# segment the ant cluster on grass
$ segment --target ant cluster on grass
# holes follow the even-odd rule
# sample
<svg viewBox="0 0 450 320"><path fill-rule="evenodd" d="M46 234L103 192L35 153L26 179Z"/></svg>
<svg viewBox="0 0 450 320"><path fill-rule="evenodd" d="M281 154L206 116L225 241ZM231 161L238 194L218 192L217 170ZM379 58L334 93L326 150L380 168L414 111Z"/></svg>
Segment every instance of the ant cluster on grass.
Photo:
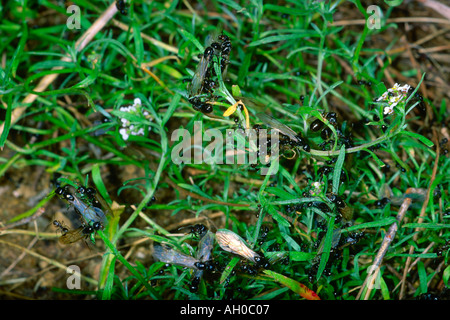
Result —
<svg viewBox="0 0 450 320"><path fill-rule="evenodd" d="M210 280L216 279L218 274L223 273L226 267L218 261L214 259L213 254L214 242L217 242L220 248L237 256L242 258L247 262L241 261L237 270L243 273L254 276L262 269L267 269L276 260L270 261L261 253L256 252L249 248L246 243L242 238L232 231L227 229L220 229L213 233L205 226L201 224L197 224L188 228L190 233L199 241L196 254L193 256L183 253L173 248L166 244L158 244L154 245L153 256L155 260L188 268L194 270L189 289L193 293L197 292L199 286L203 275ZM236 269L229 273L231 276L236 274ZM263 238L267 237L267 234L262 234Z"/></svg>
<svg viewBox="0 0 450 320"><path fill-rule="evenodd" d="M188 89L188 100L194 109L208 115L214 110L212 102L216 99L212 94L218 83L217 75L214 68L215 58L217 59L222 76L224 75L229 62L229 58L231 51L231 42L228 36L222 33L218 35L210 35L208 41L209 45L205 48L204 53L199 55L200 60L195 71Z"/></svg>
<svg viewBox="0 0 450 320"><path fill-rule="evenodd" d="M226 267L216 258L215 243L224 251L241 258L229 275L234 275L239 272L249 276L256 276L261 270L268 269L278 260L289 261L286 256L274 254L272 258L267 258L263 252L253 250L239 235L229 229L220 229L213 233L203 223L183 228L198 241L197 248L189 254L182 252L180 243L169 245L160 239L163 244L154 244L153 249L153 258L168 265L177 265L193 270L188 290L193 293L198 292L203 279L217 279L218 275L226 271ZM285 205L286 212L290 218L297 218L306 208L334 220L332 245L323 273L327 276L331 275L331 268L342 255L343 250L358 243L364 236L364 232L352 232L345 230L353 220L354 210L340 191L330 192L337 188L333 184L337 178L341 184L349 180L349 172L341 165L337 171L336 167L337 155L324 158L323 164L308 173L315 182L303 190L301 203ZM348 149L355 147L353 132L359 124L367 124L372 121L367 118L350 127L346 121L340 122L340 118L336 112L316 112L302 134L269 115L260 112L255 114L261 123L256 124L252 127L257 133L265 127L275 130L281 135L277 146L268 135L266 142L270 154L276 148L282 151L283 157L290 160L302 151L310 155L312 151L334 151L342 146ZM188 88L188 101L195 110L207 114L213 113L213 106L218 97L214 95L228 66L232 46L229 37L222 33L216 36L211 36L203 53L199 55L199 62ZM94 232L104 228L106 216L93 188L79 187L76 193L70 193L66 187L58 187L56 193L73 206L83 222L76 230L70 230L62 221L56 220L52 223L61 232L60 242L67 244L83 239L93 239ZM324 218L313 219L314 226L321 230L317 236L317 254L307 275L312 283L316 277L324 249L324 234L329 230ZM270 230L268 226L263 225L255 242L262 247L267 240ZM385 133L389 126L389 122L375 114L372 119ZM382 208L389 203L388 197L375 201L376 208ZM417 93L411 98L423 107L423 97ZM116 1L118 8L126 13L126 7L122 7L124 1ZM371 82L359 80L358 85L372 86ZM235 106L243 111L246 106L238 101ZM376 150L381 144L368 147L370 151ZM387 91L386 97L393 98L393 92ZM444 148L448 141L443 139L440 146ZM153 197L147 205L149 207L157 199ZM441 252L448 249L448 245L441 248ZM412 92L413 88L407 87L407 93ZM258 140L257 144L260 148L262 142ZM165 272L160 269L159 276ZM387 114L392 110L390 105ZM381 97L374 100L379 102ZM304 101L304 95L300 100Z"/></svg>
<svg viewBox="0 0 450 320"><path fill-rule="evenodd" d="M324 268L323 273L324 275L329 276L331 275L331 268L338 263L339 260L342 256L344 248L350 247L354 245L360 241L365 235L364 231L358 232L350 232L346 231L345 226L340 229L335 229L333 233L332 244L331 248L329 252L329 256ZM324 244L324 232L320 232L319 236L315 246L318 247L318 252L317 256L313 260L312 265L308 272L308 278L309 282L313 283L315 279L320 265L320 261L322 257Z"/></svg>
<svg viewBox="0 0 450 320"><path fill-rule="evenodd" d="M62 187L56 187L55 194L68 202L70 206L72 206L79 217L81 224L77 229L69 229L64 222L56 220L53 221L53 225L61 232L61 236L59 238L59 242L63 244L71 244L83 239L88 246L90 243L95 244L94 232L103 229L105 224L107 221L106 216L98 199L96 190L92 187L86 188L82 186L78 187L76 193L70 193L67 186ZM91 242L87 242L89 238Z"/></svg>
<svg viewBox="0 0 450 320"><path fill-rule="evenodd" d="M257 140L258 150L258 156L261 156L261 143L265 143L266 153L262 156L268 156L275 151L281 151L283 158L292 159L300 152L310 153L313 147L321 151L330 151L335 150L343 146L347 149L355 147L351 128L346 122L340 123L337 112L330 112L315 113L315 117L309 124L309 135L304 135L265 113L257 112L256 116L262 123L254 124L253 129L259 137L259 132L264 128L275 130L281 135L276 145L268 134L264 142ZM193 105L194 109L206 113L211 112L213 106L210 102L214 100L212 93L219 83L211 78L217 77L213 68L213 57L216 57L221 70L224 71L223 57L229 58L229 51L223 53L223 48L232 48L228 38L219 37L216 43L208 46L200 57L200 61L188 90L189 102ZM334 216L336 223L353 221L353 208L346 203L340 195L324 191L318 199L299 203L286 206L288 213L297 212L306 209L315 209L327 215ZM270 263L264 256L248 248L239 237L235 237L232 233L220 229L216 234L216 239L222 249L244 257L246 261L241 263L238 270L251 275L257 274L259 269L269 267ZM335 169L336 156L324 160L324 165L318 168L315 173L315 181L328 181L328 186L323 190L332 190L333 177ZM341 247L355 245L364 233L352 233L338 241L333 250L335 259ZM347 170L341 167L339 177L341 184L349 179ZM243 98L235 105L243 111L245 107L243 100L247 106L252 99ZM258 244L262 245L266 239L269 230L265 228L261 232ZM358 84L370 87L372 83L368 81L360 80ZM315 197L306 190L303 194L303 198ZM191 233L196 234L195 227L191 227ZM379 146L370 147L371 152ZM379 117L374 117L374 121L380 121ZM315 142L319 136L322 142ZM236 117L235 122L240 121ZM253 169L258 165L252 165Z"/></svg>

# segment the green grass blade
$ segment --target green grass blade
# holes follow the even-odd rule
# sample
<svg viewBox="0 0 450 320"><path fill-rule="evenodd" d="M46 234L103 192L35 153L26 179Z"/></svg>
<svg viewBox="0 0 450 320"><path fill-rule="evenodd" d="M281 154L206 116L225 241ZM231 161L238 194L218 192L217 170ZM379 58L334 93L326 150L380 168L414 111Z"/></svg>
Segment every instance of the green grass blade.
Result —
<svg viewBox="0 0 450 320"><path fill-rule="evenodd" d="M280 274L270 270L264 270L264 273L272 278L276 281L292 290L294 292L298 294L302 297L308 300L320 300L319 296L313 291L304 285L292 279Z"/></svg>

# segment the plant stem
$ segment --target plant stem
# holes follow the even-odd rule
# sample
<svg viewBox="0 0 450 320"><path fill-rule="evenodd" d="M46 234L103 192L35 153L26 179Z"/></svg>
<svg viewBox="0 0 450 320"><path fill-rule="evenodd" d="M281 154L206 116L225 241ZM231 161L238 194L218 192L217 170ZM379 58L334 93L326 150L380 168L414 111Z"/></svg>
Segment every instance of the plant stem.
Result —
<svg viewBox="0 0 450 320"><path fill-rule="evenodd" d="M155 299L162 299L159 295L149 284L135 268L125 259L103 232L103 231L99 230L98 233L99 235L111 252L138 280L142 283ZM112 272L110 275L113 276ZM105 253L108 254L110 253Z"/></svg>

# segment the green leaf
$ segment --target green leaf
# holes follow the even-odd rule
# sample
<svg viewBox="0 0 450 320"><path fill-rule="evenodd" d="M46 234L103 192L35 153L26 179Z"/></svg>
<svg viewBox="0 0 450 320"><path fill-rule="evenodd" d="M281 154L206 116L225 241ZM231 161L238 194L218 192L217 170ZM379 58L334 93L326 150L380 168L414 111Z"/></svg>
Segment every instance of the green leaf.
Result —
<svg viewBox="0 0 450 320"><path fill-rule="evenodd" d="M384 282L384 278L380 276L379 281L380 286L382 295L384 300L390 300L390 290L385 281Z"/></svg>
<svg viewBox="0 0 450 320"><path fill-rule="evenodd" d="M450 265L446 267L443 273L443 277L444 285L448 287L450 285L449 281L450 277Z"/></svg>
<svg viewBox="0 0 450 320"><path fill-rule="evenodd" d="M116 257L114 256L112 260L108 270L107 279L105 285L103 289L102 298L102 300L110 300L112 295L114 279L115 273L114 272Z"/></svg>
<svg viewBox="0 0 450 320"><path fill-rule="evenodd" d="M16 74L17 68L20 62L20 57L22 54L23 50L28 38L28 26L26 22L25 21L22 25L22 36L17 46L17 48L12 58L13 60L11 66L11 72L13 77L16 77Z"/></svg>
<svg viewBox="0 0 450 320"><path fill-rule="evenodd" d="M244 14L248 17L249 17L248 11L244 8L240 6L237 2L229 0L219 0L219 2L221 2L228 6L232 8L238 12L240 12Z"/></svg>
<svg viewBox="0 0 450 320"><path fill-rule="evenodd" d="M410 136L419 140L424 144L429 147L435 146L434 145L434 143L428 139L423 136L419 134L407 131L402 131L399 133L404 134Z"/></svg>
<svg viewBox="0 0 450 320"><path fill-rule="evenodd" d="M365 148L364 151L368 152L372 157L374 159L378 166L383 167L385 166L385 163L379 159L377 155L372 151L367 148Z"/></svg>
<svg viewBox="0 0 450 320"><path fill-rule="evenodd" d="M192 192L209 199L212 199L211 196L201 190L198 186L194 185L187 184L181 183L177 185L184 189Z"/></svg>
<svg viewBox="0 0 450 320"><path fill-rule="evenodd" d="M337 81L337 82L328 87L321 95L316 101L314 105L316 109L318 107L319 103L328 93L332 91L341 84L344 82L342 81Z"/></svg>
<svg viewBox="0 0 450 320"><path fill-rule="evenodd" d="M426 293L427 291L428 286L427 283L427 276L426 272L425 267L422 261L419 261L417 265L418 270L419 278L421 293Z"/></svg>
<svg viewBox="0 0 450 320"><path fill-rule="evenodd" d="M435 253L426 253L408 254L404 254L398 253L400 254L390 254L386 256L393 257L409 257L414 258L429 259L437 258L437 254Z"/></svg>
<svg viewBox="0 0 450 320"><path fill-rule="evenodd" d="M387 225L391 225L393 223L397 221L395 217L389 217L387 218L381 219L374 221L360 224L354 225L345 229L346 230L350 232L355 230L369 228L374 228L383 226Z"/></svg>
<svg viewBox="0 0 450 320"><path fill-rule="evenodd" d="M435 229L439 229L450 228L450 224L431 223L408 223L401 226L404 228L416 228Z"/></svg>
<svg viewBox="0 0 450 320"><path fill-rule="evenodd" d="M343 164L345 157L345 145L342 145L340 151L333 173L333 193L338 194L341 172Z"/></svg>
<svg viewBox="0 0 450 320"><path fill-rule="evenodd" d="M175 94L169 106L169 107L165 113L161 123L161 126L164 126L173 114L173 113L178 106L181 97L179 94Z"/></svg>
<svg viewBox="0 0 450 320"><path fill-rule="evenodd" d="M284 232L282 232L280 231L281 236L286 240L286 242L291 248L297 252L299 252L301 251L301 247L300 246L294 239Z"/></svg>
<svg viewBox="0 0 450 320"><path fill-rule="evenodd" d="M413 91L408 97L406 101L406 104L408 104L408 103L415 95L419 89L422 82L423 82L426 75L426 73L424 72L421 79Z"/></svg>
<svg viewBox="0 0 450 320"><path fill-rule="evenodd" d="M322 253L321 253L319 266L316 277L317 281L320 277L324 270L328 261L330 252L332 245L333 236L334 230L334 218L328 218L328 222L327 231L325 237L323 249Z"/></svg>
<svg viewBox="0 0 450 320"><path fill-rule="evenodd" d="M270 270L264 270L264 273L271 277L276 281L284 285L289 288L294 292L298 294L304 298L308 300L320 300L319 296L313 291L311 290L306 286L292 279L280 274Z"/></svg>
<svg viewBox="0 0 450 320"><path fill-rule="evenodd" d="M204 48L202 44L198 41L194 35L183 29L181 29L179 30L182 35L190 41L202 52L204 52Z"/></svg>
<svg viewBox="0 0 450 320"><path fill-rule="evenodd" d="M235 98L236 97L242 96L242 94L239 86L237 85L232 85L232 94Z"/></svg>
<svg viewBox="0 0 450 320"><path fill-rule="evenodd" d="M278 198L285 200L288 200L297 199L298 195L295 195L288 192L278 187L267 187L266 190L268 193L272 194Z"/></svg>
<svg viewBox="0 0 450 320"><path fill-rule="evenodd" d="M385 3L392 7L398 6L402 4L403 0L384 0Z"/></svg>
<svg viewBox="0 0 450 320"><path fill-rule="evenodd" d="M73 87L74 88L78 88L80 89L87 88L97 80L97 75L95 74L89 74L86 78L82 80Z"/></svg>
<svg viewBox="0 0 450 320"><path fill-rule="evenodd" d="M51 200L54 195L54 193L51 193L50 195L41 199L38 204L37 204L32 208L23 213L16 216L8 221L8 223L12 223L19 220L29 217L36 213L39 208L44 207L49 200Z"/></svg>
<svg viewBox="0 0 450 320"><path fill-rule="evenodd" d="M99 229L98 234L104 242L111 252L137 279L147 290L154 299L161 299L159 293L152 287L150 285L134 267L128 262L106 236L101 229L100 231Z"/></svg>
<svg viewBox="0 0 450 320"><path fill-rule="evenodd" d="M314 116L320 118L321 118L321 116L320 112L313 108L312 107L304 106L298 110L298 114L302 116L307 116L305 115Z"/></svg>
<svg viewBox="0 0 450 320"><path fill-rule="evenodd" d="M295 16L301 16L310 15L312 11L302 9L298 9L286 6L283 6L271 4L266 4L262 7L264 7L264 11L269 10L273 11L277 13L282 13Z"/></svg>
<svg viewBox="0 0 450 320"><path fill-rule="evenodd" d="M385 87L384 83L379 83L375 85L375 92L377 96L380 96L387 91L386 85Z"/></svg>
<svg viewBox="0 0 450 320"><path fill-rule="evenodd" d="M92 168L92 178L97 189L100 194L107 203L111 205L112 201L106 188L101 177L100 169L99 164L95 164Z"/></svg>
<svg viewBox="0 0 450 320"><path fill-rule="evenodd" d="M135 45L137 64L140 65L142 64L144 55L144 48L140 30L140 25L134 19L133 26L133 34Z"/></svg>
<svg viewBox="0 0 450 320"><path fill-rule="evenodd" d="M289 253L289 259L292 261L308 261L314 258L316 254L304 252L296 252L292 251L290 252Z"/></svg>
<svg viewBox="0 0 450 320"><path fill-rule="evenodd" d="M248 46L251 47L276 42L290 40L296 40L301 39L307 37L318 37L317 33L311 30L305 31L307 30L301 30L300 32L293 34L289 34L270 36L267 37L256 41L251 42Z"/></svg>
<svg viewBox="0 0 450 320"><path fill-rule="evenodd" d="M11 117L13 105L12 100L12 96L9 94L5 100L7 100L7 107L5 117L5 119L3 123L3 131L0 137L0 149L3 149L4 146L8 136L11 126Z"/></svg>
<svg viewBox="0 0 450 320"><path fill-rule="evenodd" d="M228 264L225 268L225 269L222 274L220 280L221 285L228 277L231 273L233 269L240 260L238 257L234 257Z"/></svg>
<svg viewBox="0 0 450 320"><path fill-rule="evenodd" d="M290 173L282 166L281 165L279 171L288 182L287 185L291 185L294 186L295 190L296 188L298 192L302 192L301 191L298 187L297 183Z"/></svg>
<svg viewBox="0 0 450 320"><path fill-rule="evenodd" d="M290 224L285 218L281 216L275 208L272 207L274 206L269 206L268 209L268 215L269 213L276 222L281 226L289 227L290 225Z"/></svg>

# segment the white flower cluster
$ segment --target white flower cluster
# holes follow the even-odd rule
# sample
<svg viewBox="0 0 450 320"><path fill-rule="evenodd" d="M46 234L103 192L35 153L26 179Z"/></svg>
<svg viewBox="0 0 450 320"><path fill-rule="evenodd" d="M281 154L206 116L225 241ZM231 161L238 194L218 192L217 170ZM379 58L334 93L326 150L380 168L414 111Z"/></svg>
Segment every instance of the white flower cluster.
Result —
<svg viewBox="0 0 450 320"><path fill-rule="evenodd" d="M397 82L393 87L389 89L380 97L376 100L378 102L383 101L388 102L388 107L387 105L384 109L384 114L390 114L393 112L393 108L399 103L405 99L411 87L410 86L406 84L402 86L400 86Z"/></svg>
<svg viewBox="0 0 450 320"><path fill-rule="evenodd" d="M140 135L144 136L148 130L146 126L135 122L131 123L128 119L122 118L121 117L122 127L119 131L122 137L125 141L129 139L130 135L134 135L135 136ZM138 98L136 98L133 105L120 107L119 110L123 112L127 112L138 116L144 119L149 115L148 111L143 110L141 100Z"/></svg>

